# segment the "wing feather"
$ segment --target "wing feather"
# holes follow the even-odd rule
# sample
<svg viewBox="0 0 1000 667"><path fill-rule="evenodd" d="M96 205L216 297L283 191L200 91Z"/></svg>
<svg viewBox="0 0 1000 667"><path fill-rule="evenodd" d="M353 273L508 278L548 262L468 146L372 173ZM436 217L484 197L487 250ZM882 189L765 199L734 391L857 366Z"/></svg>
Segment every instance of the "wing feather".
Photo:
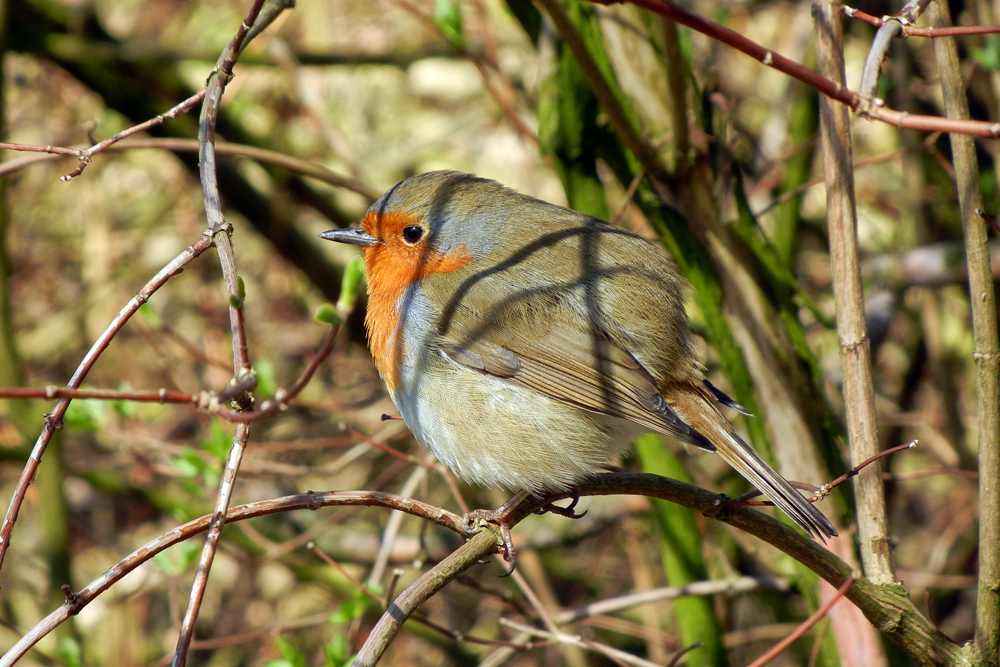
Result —
<svg viewBox="0 0 1000 667"><path fill-rule="evenodd" d="M585 410L627 420L709 450L715 450L713 445L679 418L660 396L655 380L631 354L617 346L600 331L584 331L576 324L580 319L573 314L554 312L546 319L547 324L541 332L522 331L518 325L528 328L524 322L506 321L503 326L481 331L475 340L454 341L455 329L439 344L440 352L459 365L522 385L563 403Z"/></svg>

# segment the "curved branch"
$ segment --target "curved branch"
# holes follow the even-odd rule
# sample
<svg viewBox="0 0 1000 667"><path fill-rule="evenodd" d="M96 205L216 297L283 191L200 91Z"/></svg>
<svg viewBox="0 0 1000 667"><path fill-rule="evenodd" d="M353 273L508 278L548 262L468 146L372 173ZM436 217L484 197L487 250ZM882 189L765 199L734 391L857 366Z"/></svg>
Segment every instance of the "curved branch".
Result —
<svg viewBox="0 0 1000 667"><path fill-rule="evenodd" d="M709 517L750 533L788 554L837 587L850 578L853 569L828 550L782 523L751 508L726 505L723 497L709 491L671 479L643 473L609 473L589 477L580 486L578 495L641 495L665 500L696 510ZM862 577L849 591L846 597L859 607L869 620L919 665L967 664L967 656L962 649L935 629L911 603L906 591L899 585L879 586ZM333 506L362 505L403 511L463 535L461 517L439 507L387 493L362 491L339 491L293 495L231 508L226 515L227 523L288 511ZM75 614L131 571L167 548L206 530L212 515L207 515L181 526L147 543L114 566L81 591L68 595L65 603L40 622L0 659L0 667L10 667L33 646L61 623ZM420 590L404 592L403 606L398 599L390 611L394 618L379 625L393 636L430 586L437 590L447 582L438 579L446 569L449 581L487 554L497 552L500 544L498 536L490 532L475 538L413 585ZM544 499L528 498L511 513L510 522L514 525L560 495ZM372 632L365 649L384 651L392 637Z"/></svg>
<svg viewBox="0 0 1000 667"><path fill-rule="evenodd" d="M790 76L815 89L822 94L846 105L863 117L884 122L902 128L959 133L994 138L1000 136L1000 123L954 119L905 113L887 108L848 89L796 62L769 49L730 29L662 0L616 0L622 2L626 1L666 17L751 56L763 64ZM613 4L614 0L589 0L598 4Z"/></svg>
<svg viewBox="0 0 1000 667"><path fill-rule="evenodd" d="M79 388L97 360L125 324L152 295L169 280L179 274L185 266L213 245L212 237L205 235L178 255L154 276L120 311L92 346L78 366L68 384L71 389ZM55 431L62 427L62 421L72 399L63 397L45 417L45 423L21 474L0 529L0 566L1 568L26 491L35 478L43 455Z"/></svg>
<svg viewBox="0 0 1000 667"><path fill-rule="evenodd" d="M745 531L767 542L799 561L838 588L851 578L853 571L849 565L822 546L775 519L749 508L723 504L723 498L712 492L671 479L643 473L610 473L592 476L581 483L578 490L579 496L630 494L662 499L696 510L709 517ZM914 607L903 587L898 585L879 586L862 577L851 587L846 596L860 609L874 626L891 639L917 664L927 665L959 664L967 661L963 649L941 633ZM359 654L356 665L374 665L384 652L406 618L416 607L417 601L426 599L446 583L442 578L455 578L484 555L498 550L499 537L491 532L491 536L478 538L476 545L442 563L416 581L386 613L376 626ZM552 501L574 497L574 492L543 498L529 498L516 507L508 518L511 527Z"/></svg>
<svg viewBox="0 0 1000 667"><path fill-rule="evenodd" d="M213 515L209 514L184 524L146 543L113 566L86 587L75 593L67 593L65 602L26 633L0 660L0 667L9 667L14 664L42 639L62 623L78 613L101 594L134 570L171 546L187 540L208 529ZM461 517L433 505L387 493L370 491L338 491L326 493L317 492L281 497L230 508L225 515L227 523L279 513L306 509L315 511L323 507L338 506L373 506L402 511L462 534Z"/></svg>

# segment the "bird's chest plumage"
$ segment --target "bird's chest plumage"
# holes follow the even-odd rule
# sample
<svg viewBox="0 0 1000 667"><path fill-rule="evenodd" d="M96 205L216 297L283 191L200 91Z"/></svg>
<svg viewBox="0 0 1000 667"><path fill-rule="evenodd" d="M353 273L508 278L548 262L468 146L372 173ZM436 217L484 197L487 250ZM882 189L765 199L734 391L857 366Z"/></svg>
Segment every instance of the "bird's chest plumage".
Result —
<svg viewBox="0 0 1000 667"><path fill-rule="evenodd" d="M397 381L389 385L390 396L416 438L462 478L479 484L537 491L565 489L585 475L595 471L625 448L637 429L623 420L612 419L574 408L538 392L456 363L440 350L446 339L441 333L445 308L435 306L418 284L401 297L399 325L391 334L383 357L396 359L392 367ZM479 321L485 334L490 319L483 316Z"/></svg>

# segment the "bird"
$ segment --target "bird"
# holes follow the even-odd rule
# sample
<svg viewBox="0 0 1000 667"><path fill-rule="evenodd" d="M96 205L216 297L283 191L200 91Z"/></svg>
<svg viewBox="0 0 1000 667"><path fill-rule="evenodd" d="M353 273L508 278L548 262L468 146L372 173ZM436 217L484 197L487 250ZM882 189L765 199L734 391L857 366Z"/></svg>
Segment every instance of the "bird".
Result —
<svg viewBox="0 0 1000 667"><path fill-rule="evenodd" d="M415 438L464 481L539 496L572 490L584 477L603 470L643 432L657 432L719 455L808 534L821 539L838 535L831 522L737 434L719 404L750 414L710 382L694 348L685 310L688 285L658 247L629 231L587 215L519 193L495 181L456 171L436 171L408 177L390 189L368 209L359 226L326 231L319 238L363 247L368 298L365 323L373 360L393 401ZM513 553L508 532L504 536L512 566Z"/></svg>

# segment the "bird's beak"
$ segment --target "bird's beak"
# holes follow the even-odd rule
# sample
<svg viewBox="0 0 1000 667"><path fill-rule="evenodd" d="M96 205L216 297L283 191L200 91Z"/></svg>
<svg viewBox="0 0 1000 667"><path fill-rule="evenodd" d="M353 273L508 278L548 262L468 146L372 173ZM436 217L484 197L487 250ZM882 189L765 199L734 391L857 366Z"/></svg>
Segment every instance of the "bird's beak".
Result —
<svg viewBox="0 0 1000 667"><path fill-rule="evenodd" d="M382 243L381 240L367 233L359 227L352 227L340 229L330 230L319 235L319 238L326 240L368 247Z"/></svg>

